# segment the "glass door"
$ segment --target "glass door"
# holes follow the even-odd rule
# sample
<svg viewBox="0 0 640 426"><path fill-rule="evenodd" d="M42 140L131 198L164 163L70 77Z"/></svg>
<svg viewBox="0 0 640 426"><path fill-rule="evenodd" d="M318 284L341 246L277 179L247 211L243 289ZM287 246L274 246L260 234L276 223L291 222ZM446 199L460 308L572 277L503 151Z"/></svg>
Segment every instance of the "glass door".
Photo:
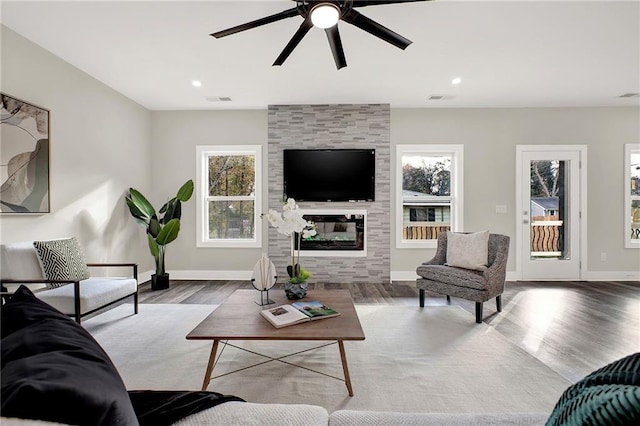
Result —
<svg viewBox="0 0 640 426"><path fill-rule="evenodd" d="M522 233L521 248L522 278L528 280L563 280L580 278L580 249L581 245L580 226L580 152L556 151L531 151L522 153L520 168L522 187L521 221Z"/></svg>

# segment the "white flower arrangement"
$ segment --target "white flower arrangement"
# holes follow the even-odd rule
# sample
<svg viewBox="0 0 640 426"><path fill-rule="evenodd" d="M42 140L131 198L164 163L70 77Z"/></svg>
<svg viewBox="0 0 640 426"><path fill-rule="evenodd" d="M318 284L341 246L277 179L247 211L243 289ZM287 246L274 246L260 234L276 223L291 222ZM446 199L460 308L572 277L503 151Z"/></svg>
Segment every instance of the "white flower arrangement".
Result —
<svg viewBox="0 0 640 426"><path fill-rule="evenodd" d="M301 244L301 238L308 238L317 234L313 223L304 219L301 211L293 198L289 198L284 205L281 213L275 210L270 209L267 216L269 223L276 228L279 233L287 236L291 236L292 246L292 258L291 271L288 267L288 272L291 278L300 281L304 281L311 275L298 265L299 261ZM294 238L298 238L297 250L295 250Z"/></svg>

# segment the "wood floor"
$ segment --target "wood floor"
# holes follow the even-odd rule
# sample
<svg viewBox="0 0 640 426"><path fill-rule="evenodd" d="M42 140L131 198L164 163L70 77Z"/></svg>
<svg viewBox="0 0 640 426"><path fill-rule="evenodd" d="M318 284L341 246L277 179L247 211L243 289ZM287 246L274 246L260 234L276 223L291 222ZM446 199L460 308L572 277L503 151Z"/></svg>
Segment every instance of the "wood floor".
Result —
<svg viewBox="0 0 640 426"><path fill-rule="evenodd" d="M484 323L572 382L579 380L590 372L612 361L640 350L640 283L636 282L508 282L503 296L503 311L497 314L494 301L485 302ZM147 283L140 287L140 303L182 304L218 304L238 288L252 288L250 282L236 281L172 281L170 290L152 291ZM418 291L413 282L396 282L385 284L310 284L310 289L349 289L356 304L391 304L412 306L418 309ZM469 312L469 327L475 327L474 303L451 297L451 304L458 305ZM447 303L445 297L427 293L424 309Z"/></svg>

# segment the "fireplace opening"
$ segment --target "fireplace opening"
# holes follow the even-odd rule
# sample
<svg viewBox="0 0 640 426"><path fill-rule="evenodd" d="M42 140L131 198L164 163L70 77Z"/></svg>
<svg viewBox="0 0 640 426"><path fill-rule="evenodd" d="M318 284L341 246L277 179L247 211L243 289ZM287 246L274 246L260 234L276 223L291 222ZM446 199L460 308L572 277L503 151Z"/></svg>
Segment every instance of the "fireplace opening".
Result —
<svg viewBox="0 0 640 426"><path fill-rule="evenodd" d="M302 215L305 219L313 223L317 234L308 238L302 238L300 243L301 255L309 254L318 255L329 252L340 252L345 255L347 251L354 255L365 255L366 247L366 222L364 213L358 214L320 214L310 213ZM297 249L297 237L295 240L295 249Z"/></svg>

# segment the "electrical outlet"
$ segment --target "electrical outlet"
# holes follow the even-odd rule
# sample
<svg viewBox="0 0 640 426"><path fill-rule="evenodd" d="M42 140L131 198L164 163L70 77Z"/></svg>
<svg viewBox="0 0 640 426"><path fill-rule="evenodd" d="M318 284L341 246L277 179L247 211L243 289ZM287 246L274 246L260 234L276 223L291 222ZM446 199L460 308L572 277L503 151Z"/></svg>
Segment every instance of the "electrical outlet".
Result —
<svg viewBox="0 0 640 426"><path fill-rule="evenodd" d="M607 253L605 252L601 252L600 258L601 262L606 262L607 260Z"/></svg>
<svg viewBox="0 0 640 426"><path fill-rule="evenodd" d="M507 206L505 205L496 205L495 208L495 212L499 214L503 214L507 213Z"/></svg>

